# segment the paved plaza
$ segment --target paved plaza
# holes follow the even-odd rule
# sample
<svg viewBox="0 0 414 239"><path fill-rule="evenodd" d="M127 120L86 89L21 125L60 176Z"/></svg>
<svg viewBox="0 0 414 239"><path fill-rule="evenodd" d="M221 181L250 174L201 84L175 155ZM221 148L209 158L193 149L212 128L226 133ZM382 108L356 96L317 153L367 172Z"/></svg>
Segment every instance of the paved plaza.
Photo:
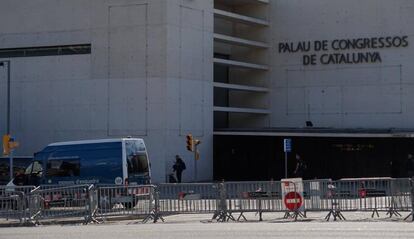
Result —
<svg viewBox="0 0 414 239"><path fill-rule="evenodd" d="M93 224L87 225L75 224L53 225L42 225L35 227L6 227L0 228L0 239L35 238L49 239L64 238L74 238L78 239L95 238L103 239L110 238L178 238L182 239L207 238L296 238L414 238L414 223L404 221L400 218L386 218L384 212L378 219L368 219L370 215L366 213L346 213L347 221L336 221L324 222L322 213L309 213L308 218L297 222L282 219L283 214L263 214L264 221L259 222L256 214L246 214L248 222L234 222L220 223L211 220L210 215L177 215L165 217L165 222L155 224L151 223L143 224L138 220L116 221L107 221L101 224Z"/></svg>

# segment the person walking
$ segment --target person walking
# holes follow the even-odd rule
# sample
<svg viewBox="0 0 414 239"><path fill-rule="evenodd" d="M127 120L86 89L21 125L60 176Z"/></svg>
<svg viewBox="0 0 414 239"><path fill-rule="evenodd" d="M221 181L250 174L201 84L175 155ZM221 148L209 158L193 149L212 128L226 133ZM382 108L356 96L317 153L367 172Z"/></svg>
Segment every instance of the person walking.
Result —
<svg viewBox="0 0 414 239"><path fill-rule="evenodd" d="M306 162L303 160L299 154L296 154L296 161L297 159L296 167L294 171L295 178L296 177L300 177L300 178L304 177L304 174L307 168Z"/></svg>
<svg viewBox="0 0 414 239"><path fill-rule="evenodd" d="M408 154L407 157L406 166L408 177L414 177L414 158L412 154Z"/></svg>
<svg viewBox="0 0 414 239"><path fill-rule="evenodd" d="M173 172L177 173L176 174L176 178L178 183L181 183L182 176L182 172L186 169L186 166L184 162L180 156L178 155L175 156L176 159L175 164L173 166Z"/></svg>

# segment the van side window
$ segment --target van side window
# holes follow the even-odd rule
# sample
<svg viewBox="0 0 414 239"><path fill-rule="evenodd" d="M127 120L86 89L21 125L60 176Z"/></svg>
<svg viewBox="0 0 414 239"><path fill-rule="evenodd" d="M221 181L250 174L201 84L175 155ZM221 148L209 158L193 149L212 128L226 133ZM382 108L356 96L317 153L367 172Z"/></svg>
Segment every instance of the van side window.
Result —
<svg viewBox="0 0 414 239"><path fill-rule="evenodd" d="M46 176L49 177L67 177L80 176L80 162L79 158L75 159L71 158L67 159L63 158L49 158L47 162L47 169Z"/></svg>

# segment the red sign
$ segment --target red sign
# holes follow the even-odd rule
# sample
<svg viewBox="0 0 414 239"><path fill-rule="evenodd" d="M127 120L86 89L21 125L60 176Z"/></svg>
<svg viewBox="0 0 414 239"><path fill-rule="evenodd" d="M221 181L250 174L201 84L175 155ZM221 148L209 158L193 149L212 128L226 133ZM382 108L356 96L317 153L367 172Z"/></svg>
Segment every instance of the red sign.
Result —
<svg viewBox="0 0 414 239"><path fill-rule="evenodd" d="M303 201L302 197L299 193L295 192L290 192L285 195L284 201L286 208L287 208L292 211L295 210L299 209L302 205Z"/></svg>
<svg viewBox="0 0 414 239"><path fill-rule="evenodd" d="M366 190L364 189L359 189L358 192L359 190L359 195L361 198L365 198L367 194Z"/></svg>

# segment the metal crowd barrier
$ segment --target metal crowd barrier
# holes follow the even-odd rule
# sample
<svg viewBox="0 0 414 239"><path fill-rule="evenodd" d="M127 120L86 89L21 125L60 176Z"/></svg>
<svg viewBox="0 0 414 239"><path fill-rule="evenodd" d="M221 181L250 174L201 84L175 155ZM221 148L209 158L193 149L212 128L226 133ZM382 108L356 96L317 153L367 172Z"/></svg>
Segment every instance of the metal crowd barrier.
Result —
<svg viewBox="0 0 414 239"><path fill-rule="evenodd" d="M260 220L262 220L262 213L267 212L282 211L283 209L281 186L281 182L273 181L267 182L230 182L224 183L226 194L227 194L226 203L227 210L229 211L229 215L228 219L236 220L231 216L235 213L239 213L237 220L243 219L247 220L243 213L250 212L258 212L259 214Z"/></svg>
<svg viewBox="0 0 414 239"><path fill-rule="evenodd" d="M105 219L110 217L125 216L133 216L135 217L144 216L148 217L154 213L155 207L155 193L156 187L152 185L132 185L128 186L120 185L113 185L111 186L99 186L97 196L97 205L98 209L95 215L96 217L100 217Z"/></svg>
<svg viewBox="0 0 414 239"><path fill-rule="evenodd" d="M94 196L94 185L76 185L74 186L50 187L38 187L32 190L27 197L30 215L28 221L36 224L43 220L70 218L83 218L85 223L88 223L92 218L91 214L95 213L94 204L96 200Z"/></svg>
<svg viewBox="0 0 414 239"><path fill-rule="evenodd" d="M27 204L27 199L26 195L30 193L30 191L35 187L31 186L22 186L16 187L0 186L0 217L8 221L18 221L22 224L29 215Z"/></svg>
<svg viewBox="0 0 414 239"><path fill-rule="evenodd" d="M0 218L4 218L7 220L17 220L21 222L26 217L25 212L25 196L24 192L14 191L16 192L9 192L0 195Z"/></svg>
<svg viewBox="0 0 414 239"><path fill-rule="evenodd" d="M159 211L164 215L172 214L195 213L215 213L218 209L219 189L217 183L179 183L177 184L161 184L157 185L159 193Z"/></svg>
<svg viewBox="0 0 414 239"><path fill-rule="evenodd" d="M257 213L262 221L262 213L271 212L278 212L285 213L284 218L291 218L306 217L306 212L326 212L326 220L334 219L345 220L344 212L370 212L372 217L382 214L389 217L401 216L400 212L411 212L406 218L413 217L414 189L413 179L369 178L362 179L324 180L248 182L190 183L147 185L106 185L43 186L35 188L31 187L16 187L10 188L0 187L0 218L22 222L38 223L43 220L77 218L83 219L85 223L112 218L117 219L121 217L140 218L145 222L163 220L163 215L196 213L213 214L213 219L222 221L246 219L244 213L250 212Z"/></svg>
<svg viewBox="0 0 414 239"><path fill-rule="evenodd" d="M412 203L410 189L410 179L343 179L345 180L332 181L328 180L322 181L304 181L305 207L307 211L330 211L326 218L328 220L331 215L335 218L345 219L341 212L348 211L367 211L372 212L371 217L378 216L380 211L386 212L390 217L395 216L401 216L400 211L408 211L412 210L411 202Z"/></svg>

